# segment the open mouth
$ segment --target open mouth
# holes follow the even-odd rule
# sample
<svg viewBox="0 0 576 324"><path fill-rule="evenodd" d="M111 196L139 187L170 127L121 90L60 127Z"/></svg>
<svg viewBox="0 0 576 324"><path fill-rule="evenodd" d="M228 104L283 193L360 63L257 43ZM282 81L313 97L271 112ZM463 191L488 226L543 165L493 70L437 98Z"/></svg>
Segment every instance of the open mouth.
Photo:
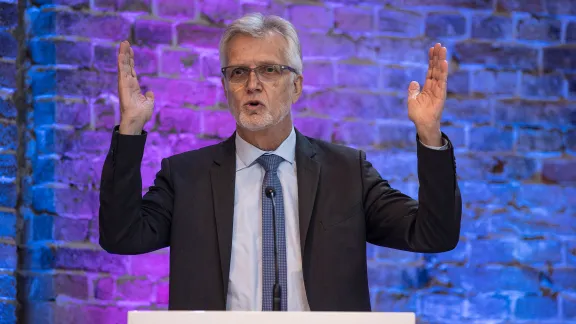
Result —
<svg viewBox="0 0 576 324"><path fill-rule="evenodd" d="M260 107L260 106L264 106L262 102L257 100L250 100L245 103L245 107L246 106L253 108Z"/></svg>

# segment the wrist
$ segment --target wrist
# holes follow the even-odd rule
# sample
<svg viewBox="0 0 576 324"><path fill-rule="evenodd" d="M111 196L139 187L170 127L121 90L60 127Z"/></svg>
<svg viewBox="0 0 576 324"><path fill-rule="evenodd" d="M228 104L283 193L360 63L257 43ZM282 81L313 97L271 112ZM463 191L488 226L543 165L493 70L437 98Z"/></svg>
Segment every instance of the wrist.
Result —
<svg viewBox="0 0 576 324"><path fill-rule="evenodd" d="M417 126L417 131L420 141L424 144L430 146L441 147L443 144L442 138L442 134L440 129L440 125L435 125L431 126Z"/></svg>
<svg viewBox="0 0 576 324"><path fill-rule="evenodd" d="M136 120L121 120L119 127L119 133L123 135L141 135L142 133L143 128L144 124Z"/></svg>

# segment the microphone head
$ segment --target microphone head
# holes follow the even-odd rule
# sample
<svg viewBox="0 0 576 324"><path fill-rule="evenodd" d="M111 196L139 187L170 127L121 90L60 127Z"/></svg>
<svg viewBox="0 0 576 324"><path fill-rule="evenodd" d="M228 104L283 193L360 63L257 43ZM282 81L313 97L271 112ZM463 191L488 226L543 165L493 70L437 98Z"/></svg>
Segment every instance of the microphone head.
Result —
<svg viewBox="0 0 576 324"><path fill-rule="evenodd" d="M265 192L266 196L270 198L274 196L275 196L275 192L274 188L270 187L267 187L265 190Z"/></svg>

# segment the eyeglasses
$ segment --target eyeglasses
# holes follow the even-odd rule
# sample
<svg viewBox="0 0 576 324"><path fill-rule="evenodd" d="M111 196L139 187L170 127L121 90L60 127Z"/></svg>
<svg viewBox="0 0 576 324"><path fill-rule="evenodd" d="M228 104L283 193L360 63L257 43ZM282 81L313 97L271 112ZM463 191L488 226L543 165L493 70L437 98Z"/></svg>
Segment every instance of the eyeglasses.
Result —
<svg viewBox="0 0 576 324"><path fill-rule="evenodd" d="M233 66L223 67L221 70L226 79L231 83L237 84L241 83L245 83L248 79L252 71L254 71L260 81L265 82L274 82L280 79L284 71L287 70L292 72L298 74L294 68L285 65L275 64L267 64L251 68L243 66Z"/></svg>

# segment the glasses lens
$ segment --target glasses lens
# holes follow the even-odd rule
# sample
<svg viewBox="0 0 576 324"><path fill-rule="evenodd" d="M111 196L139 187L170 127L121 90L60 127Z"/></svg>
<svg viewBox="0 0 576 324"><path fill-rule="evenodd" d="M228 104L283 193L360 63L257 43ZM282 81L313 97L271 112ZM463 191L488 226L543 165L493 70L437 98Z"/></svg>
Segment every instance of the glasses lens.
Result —
<svg viewBox="0 0 576 324"><path fill-rule="evenodd" d="M281 77L282 73L281 67L278 65L264 65L257 68L256 67L256 72L261 80L271 82L276 81Z"/></svg>
<svg viewBox="0 0 576 324"><path fill-rule="evenodd" d="M250 72L250 70L244 67L233 67L235 68L231 68L227 69L227 74L228 80L233 83L241 83L246 81Z"/></svg>

